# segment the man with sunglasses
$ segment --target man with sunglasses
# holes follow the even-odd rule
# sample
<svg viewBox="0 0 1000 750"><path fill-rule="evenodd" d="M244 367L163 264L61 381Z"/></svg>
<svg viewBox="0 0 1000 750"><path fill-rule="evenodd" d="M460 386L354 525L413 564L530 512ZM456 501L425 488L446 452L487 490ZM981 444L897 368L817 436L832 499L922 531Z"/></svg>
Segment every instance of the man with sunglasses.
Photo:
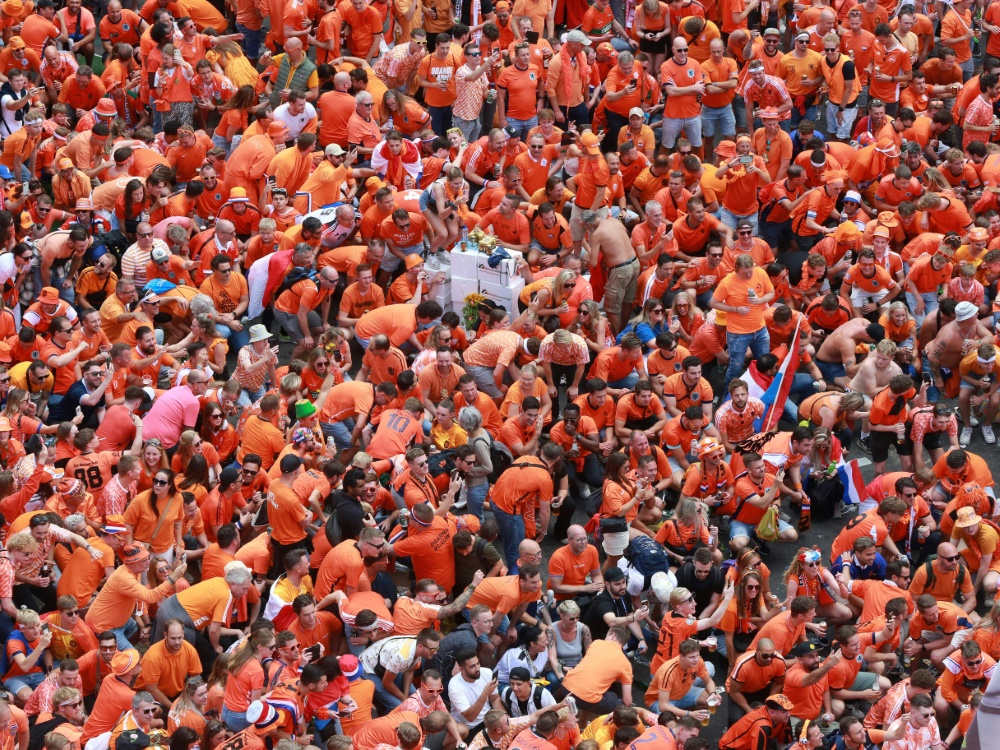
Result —
<svg viewBox="0 0 1000 750"><path fill-rule="evenodd" d="M968 640L944 660L942 673L938 680L938 693L933 705L941 722L949 720L950 709L960 713L969 702L973 690L985 691L993 676L996 668L996 660L982 651L980 644L974 640Z"/></svg>
<svg viewBox="0 0 1000 750"><path fill-rule="evenodd" d="M750 705L765 701L767 697L782 692L786 670L785 662L776 651L774 642L767 638L761 638L755 648L737 657L726 682L726 691L730 698L728 720L730 726L754 709ZM754 584L747 584L746 589L752 588Z"/></svg>
<svg viewBox="0 0 1000 750"><path fill-rule="evenodd" d="M919 597L925 594L931 595L939 602L953 602L960 598L962 609L968 614L973 614L976 606L976 597L971 576L955 545L950 542L944 542L937 546L937 557L917 567L913 575L909 588L912 597Z"/></svg>
<svg viewBox="0 0 1000 750"><path fill-rule="evenodd" d="M50 396L49 411L49 420L55 423L71 420L78 407L83 415L82 427L97 427L105 415L105 404L104 395L114 375L103 360L93 360L83 365L83 378L72 383L64 395L56 402ZM137 416L133 416L133 421L136 427L136 433L141 442L142 422Z"/></svg>

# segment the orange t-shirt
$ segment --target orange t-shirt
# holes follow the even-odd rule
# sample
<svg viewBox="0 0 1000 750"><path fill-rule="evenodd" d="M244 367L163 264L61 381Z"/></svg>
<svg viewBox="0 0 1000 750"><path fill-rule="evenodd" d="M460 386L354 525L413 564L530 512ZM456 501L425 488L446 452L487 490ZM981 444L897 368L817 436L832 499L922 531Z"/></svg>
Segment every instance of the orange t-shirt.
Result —
<svg viewBox="0 0 1000 750"><path fill-rule="evenodd" d="M724 278L713 293L716 300L735 307L749 307L749 312L745 315L727 311L726 316L728 331L735 333L753 333L765 327L764 315L765 305L749 304L749 290L753 289L756 299L773 292L774 288L766 272L762 268L754 267L750 281L744 281L735 271Z"/></svg>

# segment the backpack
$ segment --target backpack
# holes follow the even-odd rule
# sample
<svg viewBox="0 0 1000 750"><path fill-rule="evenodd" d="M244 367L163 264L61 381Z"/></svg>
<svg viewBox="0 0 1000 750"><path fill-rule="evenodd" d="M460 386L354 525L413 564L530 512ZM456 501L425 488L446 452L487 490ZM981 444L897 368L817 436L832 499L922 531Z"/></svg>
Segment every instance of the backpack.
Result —
<svg viewBox="0 0 1000 750"><path fill-rule="evenodd" d="M335 502L326 522L324 531L327 539L331 546L333 548L342 543L345 539L338 517L337 512L339 506L339 502Z"/></svg>
<svg viewBox="0 0 1000 750"><path fill-rule="evenodd" d="M504 444L490 437L489 450L490 459L493 467L487 478L490 485L495 484L502 473L513 465L514 461L513 455L508 447ZM477 438L477 440L482 440L485 438Z"/></svg>
<svg viewBox="0 0 1000 750"><path fill-rule="evenodd" d="M533 713L532 707L537 707L533 710L540 710L542 707L543 687L539 685L533 685L529 698L526 702L526 709L528 714ZM517 699L513 692L512 688L508 687L501 692L501 701L509 716L515 716L513 709L514 703Z"/></svg>
<svg viewBox="0 0 1000 750"><path fill-rule="evenodd" d="M112 231L100 233L96 238L90 249L91 258L95 259L99 257L104 253L98 253L98 248L102 248L113 255L120 262L123 255L131 243L130 244L124 233L118 230L112 230Z"/></svg>
<svg viewBox="0 0 1000 750"><path fill-rule="evenodd" d="M650 581L653 575L658 572L668 573L670 566L670 560L664 548L654 540L646 536L640 536L631 540L623 555L632 567L644 576L644 589L649 588Z"/></svg>
<svg viewBox="0 0 1000 750"><path fill-rule="evenodd" d="M454 459L455 451L452 449L447 449L429 455L429 473L432 478L447 474L450 478L452 472L455 468Z"/></svg>
<svg viewBox="0 0 1000 750"><path fill-rule="evenodd" d="M926 589L933 589L936 583L936 575L933 569L932 563L938 557L935 553L929 556L924 564L924 569L926 573L926 581L925 585ZM960 592L966 576L967 570L963 562L959 560L958 567L958 574L956 580L956 585L955 596Z"/></svg>
<svg viewBox="0 0 1000 750"><path fill-rule="evenodd" d="M284 292L290 289L297 283L304 280L310 280L315 283L318 277L318 272L311 267L294 267L286 276L272 296L276 301Z"/></svg>

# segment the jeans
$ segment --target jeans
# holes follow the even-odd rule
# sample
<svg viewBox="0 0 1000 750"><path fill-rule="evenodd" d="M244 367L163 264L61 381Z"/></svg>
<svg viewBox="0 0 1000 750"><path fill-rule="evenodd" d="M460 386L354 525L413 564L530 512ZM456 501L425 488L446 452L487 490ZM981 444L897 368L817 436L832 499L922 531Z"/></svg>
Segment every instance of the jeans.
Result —
<svg viewBox="0 0 1000 750"><path fill-rule="evenodd" d="M452 127L452 106L443 107L429 106L427 107L430 117L432 130L436 133L445 133L448 129Z"/></svg>
<svg viewBox="0 0 1000 750"><path fill-rule="evenodd" d="M708 136L733 136L736 132L737 125L733 107L729 105L721 107L703 107L702 116L702 134Z"/></svg>
<svg viewBox="0 0 1000 750"><path fill-rule="evenodd" d="M617 389L630 389L634 388L639 379L639 375L634 371L626 377L616 381L607 383L609 387Z"/></svg>
<svg viewBox="0 0 1000 750"><path fill-rule="evenodd" d="M960 68L962 69L963 77L963 82L966 82L975 75L975 59L971 57L968 60L958 63Z"/></svg>
<svg viewBox="0 0 1000 750"><path fill-rule="evenodd" d="M564 129L569 122L574 122L578 125L589 125L590 121L589 109L585 101L580 104L572 107L566 106L561 106L561 109L566 119L566 123L558 124Z"/></svg>
<svg viewBox="0 0 1000 750"><path fill-rule="evenodd" d="M727 226L735 232L737 223L741 219L746 219L751 223L754 236L759 234L759 226L758 219L759 215L756 211L747 215L736 215L724 206L720 206L719 213L720 220Z"/></svg>
<svg viewBox="0 0 1000 750"><path fill-rule="evenodd" d="M244 388L238 400L238 404L244 407L248 407L260 400L266 392L266 388L262 386L259 390L252 392Z"/></svg>
<svg viewBox="0 0 1000 750"><path fill-rule="evenodd" d="M940 400L941 392L933 382L931 382L927 389L926 399L928 403L936 403ZM929 358L925 351L921 352L922 373L932 373L929 362Z"/></svg>
<svg viewBox="0 0 1000 750"><path fill-rule="evenodd" d="M256 60L259 57L261 40L263 33L262 29L250 29L236 22L236 28L239 33L243 34L242 46L246 56L252 60Z"/></svg>
<svg viewBox="0 0 1000 750"><path fill-rule="evenodd" d="M921 327L924 320L928 315L935 312L939 306L938 296L936 291L925 293L920 295L924 302L925 308L922 314L916 314L916 298L910 291L905 292L908 305L913 314L918 329Z"/></svg>
<svg viewBox="0 0 1000 750"><path fill-rule="evenodd" d="M222 720L230 731L235 732L239 732L249 727L250 723L246 718L246 711L242 712L234 711L224 706L222 707Z"/></svg>
<svg viewBox="0 0 1000 750"><path fill-rule="evenodd" d="M477 140L481 131L481 124L479 119L471 120L466 120L453 115L452 117L453 125L460 129L467 143L472 143Z"/></svg>
<svg viewBox="0 0 1000 750"><path fill-rule="evenodd" d="M770 352L769 339L769 333L766 326L753 333L735 333L727 332L728 349L730 357L729 365L726 375L726 381L727 385L731 380L740 376L744 369L746 349L750 348L753 358L756 359Z"/></svg>
<svg viewBox="0 0 1000 750"><path fill-rule="evenodd" d="M519 545L526 537L524 516L509 514L494 507L493 511L499 530L503 548L503 554L509 569L508 575L515 575L518 569L517 562L519 555Z"/></svg>
<svg viewBox="0 0 1000 750"><path fill-rule="evenodd" d="M805 373L795 373L789 396L786 400L784 406L784 417L790 421L797 423L798 419L798 404L805 398L816 393L815 386L815 380L812 375ZM793 402L793 395L797 397Z"/></svg>
<svg viewBox="0 0 1000 750"><path fill-rule="evenodd" d="M467 511L482 521L483 517L483 508L489 489L489 483L485 483L467 488Z"/></svg>
<svg viewBox="0 0 1000 750"><path fill-rule="evenodd" d="M815 123L817 121L818 113L818 106L815 104L806 106L804 115L800 114L797 108L793 107L791 111L791 118L788 122L791 129L793 130L797 129L799 122L803 119L808 119Z"/></svg>
<svg viewBox="0 0 1000 750"><path fill-rule="evenodd" d="M375 684L375 700L376 704L383 708L386 714L390 712L402 703L400 699L388 691L384 686L381 678L373 674L365 673L363 678ZM395 682L401 690L402 685L402 674L396 676ZM414 689L411 684L410 691L412 693Z"/></svg>
<svg viewBox="0 0 1000 750"><path fill-rule="evenodd" d="M512 127L521 131L521 135L522 139L526 139L527 132L538 125L538 118L537 115L528 119L519 119L507 117L508 126Z"/></svg>
<svg viewBox="0 0 1000 750"><path fill-rule="evenodd" d="M128 638L138 633L138 627L134 620L130 618L122 627L110 629L115 635L119 651L133 647Z"/></svg>
<svg viewBox="0 0 1000 750"><path fill-rule="evenodd" d="M249 344L249 333L246 327L239 331L235 331L230 327L224 324L217 324L216 329L219 337L227 339L231 350L237 352L245 346Z"/></svg>
<svg viewBox="0 0 1000 750"><path fill-rule="evenodd" d="M356 424L354 419L348 418L340 422L328 423L321 422L320 425L325 438L333 437L336 445L339 450L348 450L353 444L352 437Z"/></svg>

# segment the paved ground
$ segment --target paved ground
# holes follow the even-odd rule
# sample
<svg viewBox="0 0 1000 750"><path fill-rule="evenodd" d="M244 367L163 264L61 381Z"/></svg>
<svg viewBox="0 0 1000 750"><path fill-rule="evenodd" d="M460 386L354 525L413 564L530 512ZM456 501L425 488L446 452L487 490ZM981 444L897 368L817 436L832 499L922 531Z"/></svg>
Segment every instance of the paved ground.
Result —
<svg viewBox="0 0 1000 750"><path fill-rule="evenodd" d="M800 536L799 542L795 544L771 543L771 554L763 559L772 572L771 585L773 592L781 599L785 594L783 573L799 548L817 546L824 550L824 561L827 557L830 546L845 522L832 520L818 521L814 519L811 528ZM981 433L977 427L969 449L984 458L996 476L1000 476L1000 449L996 446L989 446L983 442ZM709 726L701 731L714 748L727 727L728 699L724 697L724 702L711 721ZM846 458L858 458L866 484L874 478L875 474L868 454L855 447ZM635 670L637 685L632 694L640 697L647 687L650 675L645 665L637 663ZM901 467L893 452L886 466L886 472L899 471ZM555 542L550 540L543 545L543 550L547 557L555 548ZM722 670L717 669L716 684L722 686L725 682ZM579 513L575 520L583 521L583 514ZM791 428L786 425L782 425L786 430ZM849 519L854 516L844 516Z"/></svg>

